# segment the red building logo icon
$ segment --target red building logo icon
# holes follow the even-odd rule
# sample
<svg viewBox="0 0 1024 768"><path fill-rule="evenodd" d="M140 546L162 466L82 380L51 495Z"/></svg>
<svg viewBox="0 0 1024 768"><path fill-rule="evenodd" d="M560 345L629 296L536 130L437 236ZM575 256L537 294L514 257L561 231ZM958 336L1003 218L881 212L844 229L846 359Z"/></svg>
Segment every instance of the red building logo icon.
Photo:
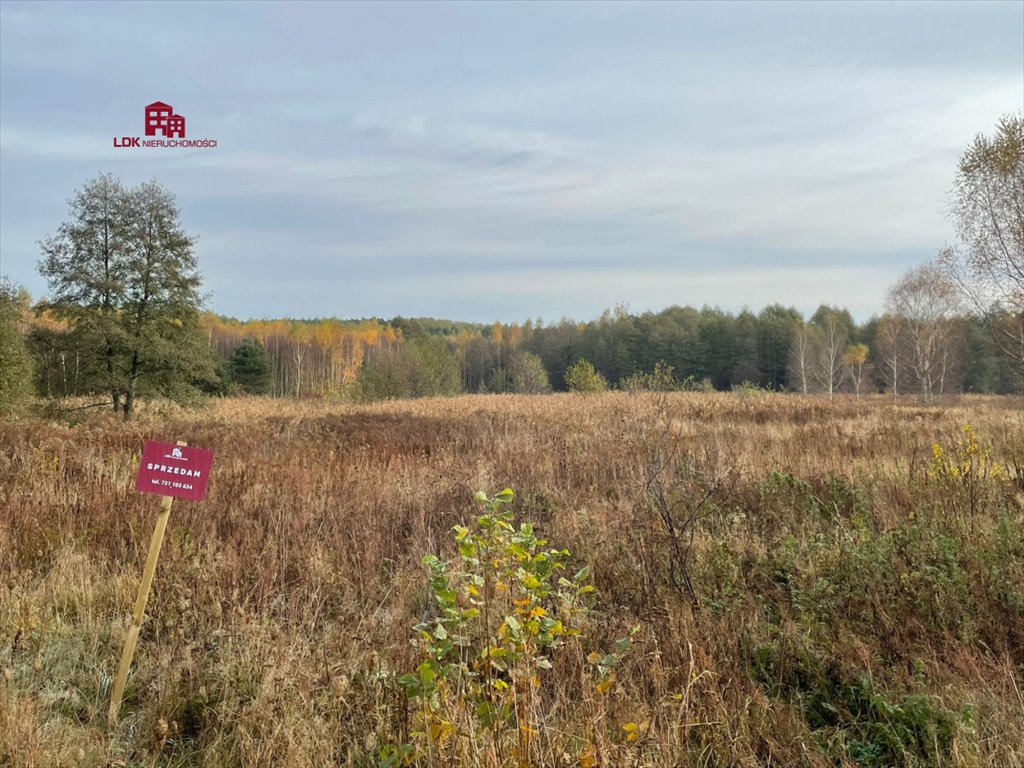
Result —
<svg viewBox="0 0 1024 768"><path fill-rule="evenodd" d="M168 138L185 138L185 117L175 114L172 106L162 102L158 101L145 106L145 136L155 136L160 134Z"/></svg>
<svg viewBox="0 0 1024 768"><path fill-rule="evenodd" d="M186 139L186 121L184 116L176 114L172 106L159 100L145 106L144 136L122 136L113 138L113 147L142 150L171 148L188 149L212 149L218 146L217 139L199 138Z"/></svg>

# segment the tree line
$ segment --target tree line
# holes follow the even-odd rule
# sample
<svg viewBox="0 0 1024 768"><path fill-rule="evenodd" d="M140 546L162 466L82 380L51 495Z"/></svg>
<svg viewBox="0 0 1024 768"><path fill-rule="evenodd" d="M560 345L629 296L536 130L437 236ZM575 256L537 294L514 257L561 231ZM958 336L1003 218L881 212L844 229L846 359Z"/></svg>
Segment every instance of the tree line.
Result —
<svg viewBox="0 0 1024 768"><path fill-rule="evenodd" d="M197 318L194 352L200 349L207 360L183 386L209 394L260 394L284 397L398 398L471 393L533 393L604 388L726 390L749 387L822 395L882 393L931 397L959 393L1022 393L1020 362L1003 350L989 331L988 320L937 300L952 290L933 263L912 270L890 290L887 313L857 324L847 309L823 305L806 318L795 308L774 304L760 310L731 313L715 307L671 307L659 312L630 313L625 306L606 311L594 321L481 325L422 319L340 321L335 319L241 321L206 313ZM27 344L22 361L35 367L35 392L48 397L87 395L110 387L98 348L89 361L71 329L34 310L28 295L8 290L7 302ZM581 376L580 361L588 363L596 376Z"/></svg>
<svg viewBox="0 0 1024 768"><path fill-rule="evenodd" d="M461 392L524 393L605 388L726 390L751 387L829 396L875 392L931 398L957 392L1024 393L1024 115L1003 117L992 136L979 134L960 158L955 177L952 213L960 243L943 248L934 259L907 271L887 292L884 313L858 325L845 308L823 305L807 318L794 308L775 304L756 312L674 306L659 312L631 313L625 305L607 310L595 321L483 325L428 318L287 320L235 320L204 311L193 237L184 230L174 196L154 180L129 189L108 173L88 182L70 199L67 220L41 242L40 272L49 280L49 296L35 304L25 291L0 280L0 411L35 393L47 398L103 394L103 404L128 418L138 397L165 397L184 402L208 394L256 394L374 399L456 394Z"/></svg>

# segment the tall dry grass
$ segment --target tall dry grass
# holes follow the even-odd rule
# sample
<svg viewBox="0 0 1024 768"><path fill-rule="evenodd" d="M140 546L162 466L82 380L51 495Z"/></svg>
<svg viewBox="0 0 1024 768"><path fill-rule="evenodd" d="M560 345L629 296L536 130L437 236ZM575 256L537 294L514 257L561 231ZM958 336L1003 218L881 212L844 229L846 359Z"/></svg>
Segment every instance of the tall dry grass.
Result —
<svg viewBox="0 0 1024 768"><path fill-rule="evenodd" d="M364 405L250 399L219 402L199 412L145 412L132 424L94 413L75 424L33 421L0 424L0 766L265 766L378 765L384 745L410 740L410 712L396 677L417 665L411 626L430 609L421 556L454 554L450 528L472 518L474 491L515 488L517 518L534 522L549 541L592 567L600 598L579 645L559 656L543 687L542 765L667 766L855 765L1024 766L1024 426L1016 402L972 397L932 408L877 399L825 401L788 396L606 394L599 396L484 396ZM106 706L158 503L133 491L135 461L144 439L186 440L217 452L207 501L175 503L119 725L107 730ZM653 441L668 433L697 484L722 480L700 519L692 545L691 573L700 608L669 584L669 543L643 489ZM952 451L964 441L964 424L971 424L1000 471L967 480L936 475L933 443ZM634 645L607 694L596 691L582 658L639 625ZM463 755L453 766L494 765L495 756Z"/></svg>

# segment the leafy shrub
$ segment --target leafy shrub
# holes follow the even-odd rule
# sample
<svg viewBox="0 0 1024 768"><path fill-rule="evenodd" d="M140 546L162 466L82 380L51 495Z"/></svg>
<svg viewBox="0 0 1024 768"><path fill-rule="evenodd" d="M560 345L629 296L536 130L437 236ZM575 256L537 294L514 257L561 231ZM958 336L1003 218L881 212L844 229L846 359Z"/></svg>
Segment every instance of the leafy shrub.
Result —
<svg viewBox="0 0 1024 768"><path fill-rule="evenodd" d="M681 383L675 379L672 366L661 360L655 364L654 370L650 373L638 371L623 379L620 385L622 389L631 392L665 392L678 390Z"/></svg>
<svg viewBox="0 0 1024 768"><path fill-rule="evenodd" d="M699 379L692 375L690 375L679 381L678 390L686 392L691 392L710 393L715 391L713 383L708 377L703 377Z"/></svg>
<svg viewBox="0 0 1024 768"><path fill-rule="evenodd" d="M769 390L747 380L746 380L732 386L731 391L743 398L755 397L768 394Z"/></svg>
<svg viewBox="0 0 1024 768"><path fill-rule="evenodd" d="M584 393L601 392L607 390L607 381L594 367L588 360L581 358L568 368L565 374L565 381L569 391Z"/></svg>
<svg viewBox="0 0 1024 768"><path fill-rule="evenodd" d="M512 391L523 394L536 394L549 392L551 388L547 372L539 356L528 351L517 351L513 356L509 366L511 379Z"/></svg>
<svg viewBox="0 0 1024 768"><path fill-rule="evenodd" d="M513 500L513 491L506 489L492 498L479 491L474 498L484 508L472 527L454 526L460 560L455 566L432 555L426 557L434 615L417 624L421 661L415 672L399 678L415 708L412 750L389 747L388 759L424 756L431 758L486 751L516 756L521 764L530 764L541 720L537 699L544 672L552 668L552 657L560 647L579 636L581 623L589 611L589 569L585 567L567 578L569 550L546 548L546 540L538 538L530 522L514 528L512 512L503 508ZM607 679L614 658L601 669Z"/></svg>

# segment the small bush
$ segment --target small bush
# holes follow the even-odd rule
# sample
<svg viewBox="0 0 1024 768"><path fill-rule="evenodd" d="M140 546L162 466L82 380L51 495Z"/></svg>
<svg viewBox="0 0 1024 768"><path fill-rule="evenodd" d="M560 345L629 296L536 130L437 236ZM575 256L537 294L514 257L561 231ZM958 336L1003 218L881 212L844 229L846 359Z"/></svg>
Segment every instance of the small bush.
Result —
<svg viewBox="0 0 1024 768"><path fill-rule="evenodd" d="M581 358L574 363L565 373L565 382L570 392L591 393L602 392L607 389L607 381L594 367L588 360Z"/></svg>
<svg viewBox="0 0 1024 768"><path fill-rule="evenodd" d="M390 748L386 756L454 756L480 750L519 755L520 764L529 764L543 715L537 701L544 671L552 669L552 657L562 645L577 638L590 606L589 568L582 568L569 578L565 575L571 553L565 549L548 549L529 522L514 528L512 512L503 508L513 500L513 491L506 489L492 498L479 491L474 499L483 507L472 528L458 525L453 528L460 558L458 568L432 555L426 557L434 615L416 625L422 660L415 672L399 678L415 707L413 736L415 750Z"/></svg>
<svg viewBox="0 0 1024 768"><path fill-rule="evenodd" d="M635 372L621 381L621 389L631 392L663 392L674 391L680 389L680 383L674 378L673 367L660 360L655 366L653 371L649 373L641 372Z"/></svg>

